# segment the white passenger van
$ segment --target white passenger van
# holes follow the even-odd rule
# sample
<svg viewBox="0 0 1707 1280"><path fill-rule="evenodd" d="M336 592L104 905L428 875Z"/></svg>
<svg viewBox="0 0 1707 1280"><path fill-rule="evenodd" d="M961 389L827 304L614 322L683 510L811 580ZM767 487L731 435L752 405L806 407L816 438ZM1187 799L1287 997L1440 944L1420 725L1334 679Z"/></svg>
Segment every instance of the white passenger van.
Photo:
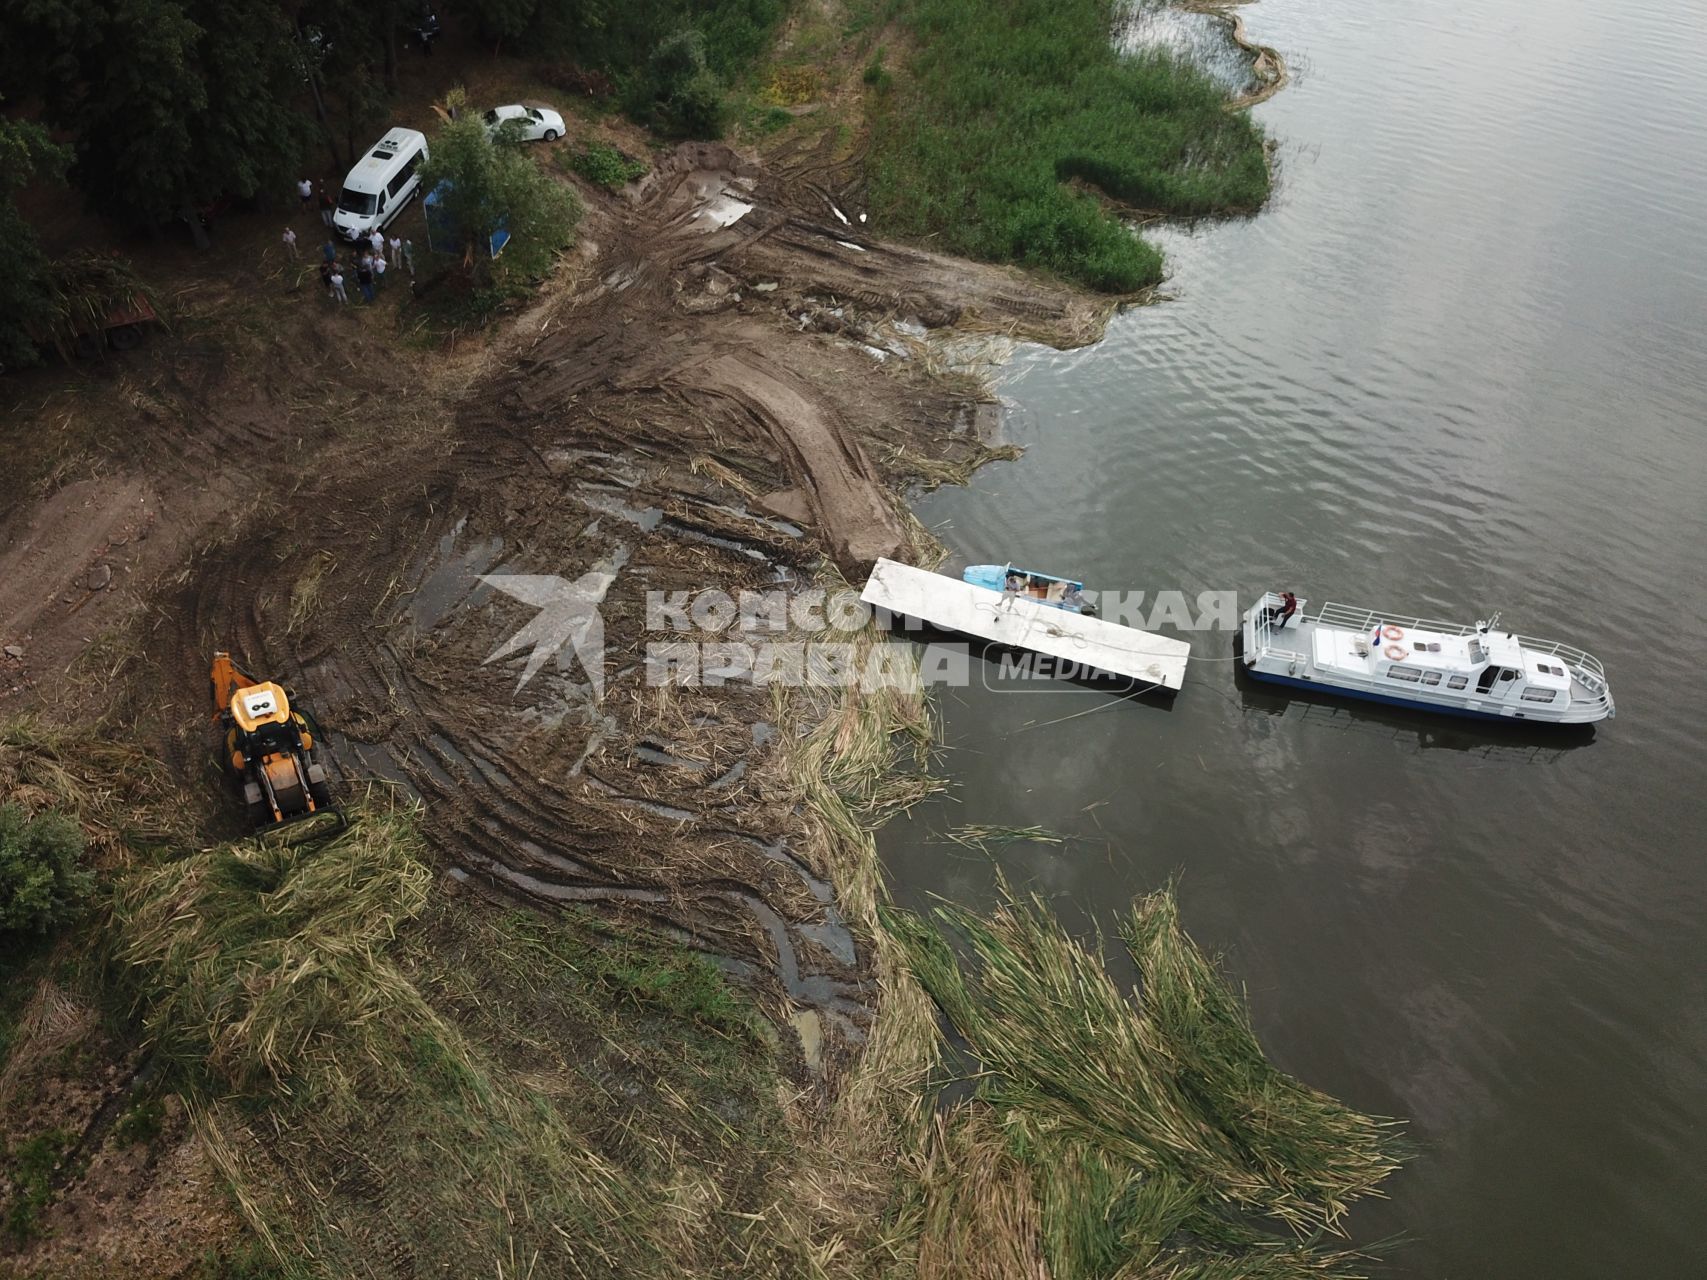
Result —
<svg viewBox="0 0 1707 1280"><path fill-rule="evenodd" d="M429 155L427 140L421 132L405 128L393 128L364 154L346 176L334 216L334 226L344 238L353 241L389 224L417 192L419 184L417 168Z"/></svg>

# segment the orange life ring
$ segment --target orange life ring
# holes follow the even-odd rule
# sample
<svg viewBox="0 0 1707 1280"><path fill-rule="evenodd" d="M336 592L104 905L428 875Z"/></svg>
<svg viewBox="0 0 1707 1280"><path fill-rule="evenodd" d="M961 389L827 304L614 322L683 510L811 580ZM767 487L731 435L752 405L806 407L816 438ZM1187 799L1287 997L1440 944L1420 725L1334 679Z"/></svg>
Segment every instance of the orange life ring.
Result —
<svg viewBox="0 0 1707 1280"><path fill-rule="evenodd" d="M1407 652L1402 646L1395 644L1390 644L1383 649L1384 655L1390 660L1396 662L1401 661L1409 656Z"/></svg>
<svg viewBox="0 0 1707 1280"><path fill-rule="evenodd" d="M1382 629L1382 634L1384 638L1390 641L1398 641L1403 639L1405 633L1401 627L1389 624Z"/></svg>

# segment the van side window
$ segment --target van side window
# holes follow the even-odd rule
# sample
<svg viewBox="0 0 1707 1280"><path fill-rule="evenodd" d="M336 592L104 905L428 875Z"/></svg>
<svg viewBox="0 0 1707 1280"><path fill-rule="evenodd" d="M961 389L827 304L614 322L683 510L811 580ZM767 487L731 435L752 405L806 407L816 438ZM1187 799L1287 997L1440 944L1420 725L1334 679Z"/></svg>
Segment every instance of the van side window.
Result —
<svg viewBox="0 0 1707 1280"><path fill-rule="evenodd" d="M420 159L418 152L406 162L398 173L387 186L387 193L394 198L406 186L413 176Z"/></svg>

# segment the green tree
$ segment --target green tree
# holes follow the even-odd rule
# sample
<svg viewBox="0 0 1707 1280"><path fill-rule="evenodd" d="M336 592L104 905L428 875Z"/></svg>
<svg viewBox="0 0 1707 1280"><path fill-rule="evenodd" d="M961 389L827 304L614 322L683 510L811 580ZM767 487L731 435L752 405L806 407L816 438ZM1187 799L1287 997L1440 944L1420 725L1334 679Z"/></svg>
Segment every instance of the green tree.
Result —
<svg viewBox="0 0 1707 1280"><path fill-rule="evenodd" d="M79 865L86 842L77 825L55 812L32 817L18 804L0 805L0 936L44 933L72 917L93 888L93 875Z"/></svg>
<svg viewBox="0 0 1707 1280"><path fill-rule="evenodd" d="M0 73L24 92L41 95L46 120L78 135L72 179L98 211L138 224L157 225L221 194L247 197L294 176L309 125L295 103L305 88L292 26L281 7L266 0L17 0L8 11L0 50Z"/></svg>
<svg viewBox="0 0 1707 1280"><path fill-rule="evenodd" d="M17 210L14 195L34 176L57 177L70 157L68 151L53 144L40 126L30 122L0 119L0 367L23 367L35 362L39 355L32 334L46 325L52 314L46 283L47 263L33 230Z"/></svg>
<svg viewBox="0 0 1707 1280"><path fill-rule="evenodd" d="M724 85L708 64L706 37L696 28L684 27L658 44L647 61L644 75L631 82L630 109L635 115L672 135L712 139L721 135L725 122Z"/></svg>
<svg viewBox="0 0 1707 1280"><path fill-rule="evenodd" d="M208 109L208 96L197 66L196 48L204 33L177 4L142 0L115 0L102 21L88 24L90 38L80 57L84 87L67 112L80 140L73 178L98 212L147 224L162 224L177 215L201 188L191 129L191 120Z"/></svg>
<svg viewBox="0 0 1707 1280"><path fill-rule="evenodd" d="M477 284L488 284L495 278L528 278L543 272L557 252L571 244L581 209L572 192L537 166L510 130L501 134L496 142L489 137L480 116L466 109L466 99L459 89L449 97L455 116L430 142L431 156L421 169L423 191L437 191L435 219L461 236L463 262ZM511 236L500 260L495 264L484 250L489 238L502 225Z"/></svg>

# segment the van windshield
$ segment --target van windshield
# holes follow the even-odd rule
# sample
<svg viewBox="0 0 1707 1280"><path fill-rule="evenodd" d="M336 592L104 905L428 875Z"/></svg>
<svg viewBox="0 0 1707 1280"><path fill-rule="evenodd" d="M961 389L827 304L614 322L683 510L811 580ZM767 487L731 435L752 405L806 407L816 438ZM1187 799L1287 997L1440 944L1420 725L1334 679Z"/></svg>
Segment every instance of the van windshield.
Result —
<svg viewBox="0 0 1707 1280"><path fill-rule="evenodd" d="M359 192L346 187L342 190L338 206L340 211L361 216L373 215L376 205L376 195L369 193Z"/></svg>

